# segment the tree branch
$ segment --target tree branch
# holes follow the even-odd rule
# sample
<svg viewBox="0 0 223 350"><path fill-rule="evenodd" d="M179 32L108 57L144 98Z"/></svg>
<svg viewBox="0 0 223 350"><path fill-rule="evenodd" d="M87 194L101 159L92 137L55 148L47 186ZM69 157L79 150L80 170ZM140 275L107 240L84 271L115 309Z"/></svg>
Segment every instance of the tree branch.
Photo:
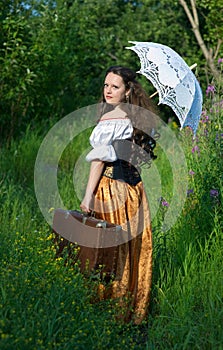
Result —
<svg viewBox="0 0 223 350"><path fill-rule="evenodd" d="M192 11L193 13L194 21L196 26L199 27L199 21L197 12L196 5L194 0L189 1L191 2Z"/></svg>
<svg viewBox="0 0 223 350"><path fill-rule="evenodd" d="M211 51L208 50L204 41L201 35L199 27L199 22L197 12L196 5L194 0L190 0L193 13L193 16L185 0L179 0L179 2L182 6L191 24L194 34L201 49L209 67L213 75L216 79L219 77L219 73L215 66L213 57Z"/></svg>
<svg viewBox="0 0 223 350"><path fill-rule="evenodd" d="M116 60L117 62L118 58L116 56L109 52L108 55L109 56L114 60Z"/></svg>
<svg viewBox="0 0 223 350"><path fill-rule="evenodd" d="M213 58L216 59L217 56L221 45L223 41L222 39L218 39L218 41L215 53Z"/></svg>

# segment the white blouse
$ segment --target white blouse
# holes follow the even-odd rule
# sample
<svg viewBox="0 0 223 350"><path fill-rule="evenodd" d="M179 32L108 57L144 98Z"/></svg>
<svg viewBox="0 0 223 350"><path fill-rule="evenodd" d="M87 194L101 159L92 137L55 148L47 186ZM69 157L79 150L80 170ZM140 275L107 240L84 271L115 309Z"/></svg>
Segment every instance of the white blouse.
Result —
<svg viewBox="0 0 223 350"><path fill-rule="evenodd" d="M94 129L90 137L90 143L93 148L87 155L86 158L87 161L90 162L94 160L98 160L112 162L118 159L112 144L113 141L119 139L126 139L131 138L133 131L133 127L130 119L126 118L112 118L110 119L105 119L100 121Z"/></svg>

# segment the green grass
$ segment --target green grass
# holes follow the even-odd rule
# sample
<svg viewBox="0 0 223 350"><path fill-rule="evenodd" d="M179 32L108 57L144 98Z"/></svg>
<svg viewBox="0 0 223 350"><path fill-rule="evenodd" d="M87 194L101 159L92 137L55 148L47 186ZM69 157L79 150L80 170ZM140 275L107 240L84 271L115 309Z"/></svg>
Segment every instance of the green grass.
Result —
<svg viewBox="0 0 223 350"><path fill-rule="evenodd" d="M156 202L153 221L154 259L152 292L148 322L140 326L118 324L115 319L117 308L113 301L97 303L96 296L97 278L93 275L87 278L80 273L77 265L65 264L62 258L56 259L51 229L45 221L39 209L35 196L33 182L33 169L36 157L42 138L37 132L28 129L23 138L2 149L1 156L0 229L1 241L0 260L0 350L45 349L69 350L80 349L149 349L202 349L223 349L223 269L222 265L223 245L222 181L223 167L222 157L223 151L223 132L221 126L223 118L223 109L215 109L216 100L207 100L206 105L209 121L200 124L195 142L190 132L183 130L176 136L185 153L188 171L187 178L189 191L181 213L169 231L163 231L162 221L168 210L157 198L153 190L150 199ZM64 201L69 208L78 208L79 198L84 188L78 187L78 194L73 190L73 167L78 158L77 150L81 153L86 147L88 136L83 134L72 142L64 152L60 161L61 171L58 176L58 186ZM149 186L153 186L158 171L161 177L161 192L157 193L170 203L173 195L173 184L175 180L168 160L160 150L155 172L151 169L144 171L145 184L148 191ZM86 181L87 168L80 175ZM196 145L197 151L191 152Z"/></svg>

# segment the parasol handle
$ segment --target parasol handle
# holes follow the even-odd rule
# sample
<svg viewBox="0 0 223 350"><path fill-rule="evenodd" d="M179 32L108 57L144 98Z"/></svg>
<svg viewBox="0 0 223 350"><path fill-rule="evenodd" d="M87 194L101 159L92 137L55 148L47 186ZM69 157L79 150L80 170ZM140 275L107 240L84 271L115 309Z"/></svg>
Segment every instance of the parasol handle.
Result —
<svg viewBox="0 0 223 350"><path fill-rule="evenodd" d="M157 90L156 92L155 92L151 95L148 97L152 98L159 93L158 92ZM195 68L196 68L197 64L196 62L195 64L194 64L189 67L191 70Z"/></svg>

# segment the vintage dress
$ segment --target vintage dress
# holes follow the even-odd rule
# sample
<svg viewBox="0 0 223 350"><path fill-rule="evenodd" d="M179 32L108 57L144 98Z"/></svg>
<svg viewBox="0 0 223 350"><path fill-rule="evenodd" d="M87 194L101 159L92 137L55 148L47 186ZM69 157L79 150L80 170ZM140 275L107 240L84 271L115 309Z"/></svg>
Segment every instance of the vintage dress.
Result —
<svg viewBox="0 0 223 350"><path fill-rule="evenodd" d="M114 140L131 139L133 132L133 128L130 119L126 118L113 118L99 121L92 133L90 137L90 143L93 148L86 157L87 161L100 160L105 161L105 168L95 192L95 207L96 217L103 219L109 222L121 225L133 237L122 244L115 247L115 258L113 253L111 259L115 259L113 275L113 279L106 286L106 283L100 285L100 298L113 298L118 300L120 306L123 306L120 316L126 323L131 320L138 325L146 316L148 309L149 297L151 288L152 268L152 242L150 214L147 199L141 178L139 174L133 177L133 182L121 179L115 179L110 176L110 172L113 164L116 164L116 168L120 166L113 144ZM102 265L106 260L110 256L110 252L109 248L104 248L104 260L98 262Z"/></svg>

